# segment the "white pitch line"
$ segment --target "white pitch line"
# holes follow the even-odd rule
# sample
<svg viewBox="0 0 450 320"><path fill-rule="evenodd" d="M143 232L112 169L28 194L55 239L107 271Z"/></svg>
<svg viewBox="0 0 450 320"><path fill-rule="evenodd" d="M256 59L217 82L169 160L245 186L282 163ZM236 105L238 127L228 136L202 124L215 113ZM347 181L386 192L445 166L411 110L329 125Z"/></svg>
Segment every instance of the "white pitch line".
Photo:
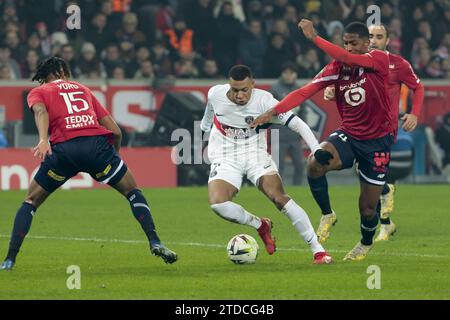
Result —
<svg viewBox="0 0 450 320"><path fill-rule="evenodd" d="M33 236L31 235L26 237L30 239L47 240L77 241L92 242L99 242L120 243L143 244L147 244L149 241L137 240L115 239L87 238L75 237L40 236ZM372 252L371 255L392 256L416 257L421 258L450 258L444 255L422 254L415 253L397 252ZM202 247L221 248L225 248L225 245L215 244L210 244L195 242L165 242L165 243L174 245L189 246ZM307 252L311 251L309 249L293 248L281 248L277 247L277 250L282 251ZM349 251L341 250L327 250L328 252L333 253L346 253ZM6 235L0 234L0 238L10 238L10 236Z"/></svg>

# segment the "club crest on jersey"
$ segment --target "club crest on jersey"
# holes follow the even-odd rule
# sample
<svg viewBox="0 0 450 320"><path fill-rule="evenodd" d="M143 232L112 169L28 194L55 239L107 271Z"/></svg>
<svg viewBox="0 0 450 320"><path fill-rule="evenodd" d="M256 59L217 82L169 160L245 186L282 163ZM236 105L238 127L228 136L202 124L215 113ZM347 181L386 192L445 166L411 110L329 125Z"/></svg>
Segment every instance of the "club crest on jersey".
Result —
<svg viewBox="0 0 450 320"><path fill-rule="evenodd" d="M254 117L252 116L247 116L246 118L245 116L245 121L247 124L251 124L254 120Z"/></svg>

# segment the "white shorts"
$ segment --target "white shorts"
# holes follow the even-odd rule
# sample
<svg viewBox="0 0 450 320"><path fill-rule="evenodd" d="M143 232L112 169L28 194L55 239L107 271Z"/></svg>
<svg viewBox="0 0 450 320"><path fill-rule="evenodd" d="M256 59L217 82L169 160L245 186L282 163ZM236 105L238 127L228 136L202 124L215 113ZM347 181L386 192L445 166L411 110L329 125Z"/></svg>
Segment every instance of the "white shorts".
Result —
<svg viewBox="0 0 450 320"><path fill-rule="evenodd" d="M241 159L219 158L211 160L210 174L208 183L214 180L224 180L240 190L244 175L256 186L257 186L261 177L270 173L278 173L278 169L270 154L262 155L260 153L259 157L249 157L245 160L246 156Z"/></svg>

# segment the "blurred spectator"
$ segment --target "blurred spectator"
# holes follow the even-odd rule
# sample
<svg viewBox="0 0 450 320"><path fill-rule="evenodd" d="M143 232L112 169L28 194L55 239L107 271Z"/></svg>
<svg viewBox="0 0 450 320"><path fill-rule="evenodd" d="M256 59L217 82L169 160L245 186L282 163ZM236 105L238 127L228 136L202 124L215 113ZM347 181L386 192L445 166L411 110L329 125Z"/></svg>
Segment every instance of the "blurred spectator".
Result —
<svg viewBox="0 0 450 320"><path fill-rule="evenodd" d="M204 60L200 75L200 78L211 79L221 78L220 77L218 67L216 61L212 59L208 59Z"/></svg>
<svg viewBox="0 0 450 320"><path fill-rule="evenodd" d="M85 42L81 50L81 56L77 64L79 69L80 75L87 78L96 78L100 77L102 78L106 77L106 74L103 65L100 60L96 55L96 50L94 45L89 42Z"/></svg>
<svg viewBox="0 0 450 320"><path fill-rule="evenodd" d="M264 59L264 65L263 76L266 78L275 78L281 74L282 68L282 64L287 61L291 61L295 60L295 53L288 46L285 41L284 37L281 34L275 33L270 37L270 42L269 46L265 52Z"/></svg>
<svg viewBox="0 0 450 320"><path fill-rule="evenodd" d="M10 31L6 33L5 40L5 44L10 48L11 54L11 58L12 58L17 61L22 61L25 55L25 47L20 41L18 33L13 31Z"/></svg>
<svg viewBox="0 0 450 320"><path fill-rule="evenodd" d="M288 0L273 0L273 15L274 19L282 18L285 14L285 11L288 4Z"/></svg>
<svg viewBox="0 0 450 320"><path fill-rule="evenodd" d="M20 67L18 63L13 59L9 56L11 56L11 52L9 47L2 45L0 45L0 65L7 67L3 69L4 75L1 79L17 79L21 78ZM10 77L6 77L6 72L10 73Z"/></svg>
<svg viewBox="0 0 450 320"><path fill-rule="evenodd" d="M62 32L56 32L51 35L51 55L61 55L62 46L68 44L68 40L66 34Z"/></svg>
<svg viewBox="0 0 450 320"><path fill-rule="evenodd" d="M262 31L262 26L260 21L256 20L250 20L248 29L242 32L239 44L240 52L240 58L242 59L242 63L250 67L253 72L255 78L262 77L263 75L263 63L264 55L267 45L266 39Z"/></svg>
<svg viewBox="0 0 450 320"><path fill-rule="evenodd" d="M394 13L393 8L391 3L387 2L383 2L381 6L381 21L388 26L394 17Z"/></svg>
<svg viewBox="0 0 450 320"><path fill-rule="evenodd" d="M67 44L62 46L60 55L69 65L71 72L73 78L78 78L80 75L79 70L77 67L77 63L75 59L75 54L74 49L71 44Z"/></svg>
<svg viewBox="0 0 450 320"><path fill-rule="evenodd" d="M192 4L186 9L185 14L189 28L193 30L194 34L195 50L200 53L203 57L207 58L212 56L212 41L216 35L214 14L213 12L214 8L212 0L194 0Z"/></svg>
<svg viewBox="0 0 450 320"><path fill-rule="evenodd" d="M435 135L435 140L439 145L442 150L443 150L444 154L442 165L443 168L448 165L450 164L450 113L448 113L444 115L443 120L443 124L436 130Z"/></svg>
<svg viewBox="0 0 450 320"><path fill-rule="evenodd" d="M107 44L113 41L113 36L110 30L107 26L107 16L103 13L97 13L93 18L90 26L86 32L86 40L94 44L95 44L96 48L98 52L102 52L106 48Z"/></svg>
<svg viewBox="0 0 450 320"><path fill-rule="evenodd" d="M214 9L214 16L217 17L221 14L220 13L223 9L223 4L228 1L231 5L232 9L232 15L242 23L246 20L244 11L243 4L244 1L240 0L216 0L216 5Z"/></svg>
<svg viewBox="0 0 450 320"><path fill-rule="evenodd" d="M221 9L216 21L216 27L217 33L213 41L214 51L214 56L219 66L220 74L226 74L231 67L236 63L238 55L239 38L242 28L241 22L234 16L233 6L231 1L224 1Z"/></svg>
<svg viewBox="0 0 450 320"><path fill-rule="evenodd" d="M428 43L429 45L432 49L436 48L438 44L437 41L435 34L433 34L432 29L429 22L425 19L423 19L419 21L417 28L417 32L419 37L423 37Z"/></svg>
<svg viewBox="0 0 450 320"><path fill-rule="evenodd" d="M430 78L443 78L445 74L443 69L441 65L442 60L439 56L435 55L433 56L432 56L425 68L425 77Z"/></svg>
<svg viewBox="0 0 450 320"><path fill-rule="evenodd" d="M33 33L28 37L27 44L27 49L32 49L36 50L39 54L40 56L44 56L41 46L41 43L38 35L36 34L38 33Z"/></svg>
<svg viewBox="0 0 450 320"><path fill-rule="evenodd" d="M165 43L162 41L156 41L152 47L152 52L151 50L153 64L156 77L163 78L167 77L172 74L172 63L170 59L170 55L169 50L165 47Z"/></svg>
<svg viewBox="0 0 450 320"><path fill-rule="evenodd" d="M150 60L140 61L140 66L138 70L136 72L134 76L134 79L144 79L148 80L153 81L155 77L155 75L152 62Z"/></svg>
<svg viewBox="0 0 450 320"><path fill-rule="evenodd" d="M322 65L319 59L317 50L312 48L307 50L307 52L303 55L302 55L297 58L297 62L300 67L300 73L303 77L308 78L312 78L322 69Z"/></svg>
<svg viewBox="0 0 450 320"><path fill-rule="evenodd" d="M194 63L192 59L187 58L183 58L181 59L175 63L175 74L177 78L186 79L190 79L198 77L199 73L197 68Z"/></svg>
<svg viewBox="0 0 450 320"><path fill-rule="evenodd" d="M124 80L125 78L125 68L123 66L119 65L115 67L114 68L112 72L112 78L115 80Z"/></svg>
<svg viewBox="0 0 450 320"><path fill-rule="evenodd" d="M39 55L37 51L33 49L29 49L27 52L25 60L23 64L22 65L22 77L30 79L35 75L39 61Z"/></svg>
<svg viewBox="0 0 450 320"><path fill-rule="evenodd" d="M10 67L6 64L0 64L0 80L12 80L12 71Z"/></svg>
<svg viewBox="0 0 450 320"><path fill-rule="evenodd" d="M443 59L448 60L450 55L450 33L446 33L442 39L440 44L435 53Z"/></svg>
<svg viewBox="0 0 450 320"><path fill-rule="evenodd" d="M248 21L255 20L262 20L263 18L263 6L260 0L250 0L244 8L246 16L246 20Z"/></svg>
<svg viewBox="0 0 450 320"><path fill-rule="evenodd" d="M120 56L120 52L119 48L117 44L111 43L106 47L105 51L105 55L102 61L105 68L106 74L107 72L108 77L113 77L114 71L114 69L123 63L121 58Z"/></svg>
<svg viewBox="0 0 450 320"><path fill-rule="evenodd" d="M145 45L141 45L136 48L136 61L139 65L143 62L149 60L150 60L150 51Z"/></svg>
<svg viewBox="0 0 450 320"><path fill-rule="evenodd" d="M272 33L277 33L283 36L287 47L296 55L301 52L300 51L300 45L294 42L291 36L288 24L285 20L281 19L276 19L278 20L275 20L272 26ZM299 33L298 30L295 32Z"/></svg>
<svg viewBox="0 0 450 320"><path fill-rule="evenodd" d="M174 20L176 12L175 11L173 7L168 0L161 0L160 5L155 15L156 19L156 26L159 31L163 34L164 34L166 30L171 29L173 29L174 25Z"/></svg>
<svg viewBox="0 0 450 320"><path fill-rule="evenodd" d="M36 29L38 37L40 41L41 46L41 50L44 56L49 56L51 52L51 39L49 34L48 31L46 23L42 22L38 22L36 25Z"/></svg>
<svg viewBox="0 0 450 320"><path fill-rule="evenodd" d="M366 10L365 5L361 4L363 3L359 3L354 6L352 11L348 17L348 18L344 20L344 25L346 25L352 22L357 21L365 23L366 21Z"/></svg>
<svg viewBox="0 0 450 320"><path fill-rule="evenodd" d="M168 47L171 53L172 60L176 60L179 59L180 55L192 53L194 50L194 33L192 29L187 28L185 20L181 17L176 17L174 24L174 28L166 30L165 34L166 34L169 46Z"/></svg>
<svg viewBox="0 0 450 320"><path fill-rule="evenodd" d="M271 128L279 130L279 171L284 181L288 180L284 173L287 158L292 158L292 163L294 167L294 173L292 177L293 181L292 180L293 185L297 185L301 184L303 176L304 159L302 146L299 135L283 125L276 125ZM291 92L298 88L296 83L298 75L295 63L284 63L281 69L282 70L280 78L278 80L269 90L277 100L281 100ZM291 110L295 113L298 113L299 108Z"/></svg>
<svg viewBox="0 0 450 320"><path fill-rule="evenodd" d="M138 19L136 14L131 12L127 12L123 17L122 24L122 28L116 32L116 39L120 44L123 50L127 51L131 46L136 44L145 43L146 39L145 34L137 29L138 23ZM126 46L125 48L122 46Z"/></svg>

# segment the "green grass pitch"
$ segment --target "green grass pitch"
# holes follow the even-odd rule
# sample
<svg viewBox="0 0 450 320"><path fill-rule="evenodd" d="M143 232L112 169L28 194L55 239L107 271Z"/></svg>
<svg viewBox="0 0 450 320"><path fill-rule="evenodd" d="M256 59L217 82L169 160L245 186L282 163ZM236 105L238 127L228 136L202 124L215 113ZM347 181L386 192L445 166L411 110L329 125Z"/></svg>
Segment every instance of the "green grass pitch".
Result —
<svg viewBox="0 0 450 320"><path fill-rule="evenodd" d="M255 188L243 188L235 201L254 214L271 217L275 224L273 232L277 239L278 251L272 256L267 255L255 231L247 227L230 223L217 217L207 205L207 188L145 189L159 233L164 242L179 254L179 262L167 266L161 259L151 256L144 234L130 212L127 201L113 190L97 190L57 191L37 212L29 235L24 244L13 272L0 271L0 299L252 299L450 299L450 187L429 185L412 186L399 185L396 195L395 211L392 217L399 229L392 241L376 244L367 259L361 262L343 262L342 258L359 240L359 220L357 208L358 186L335 186L330 188L331 201L338 216L338 222L325 246L335 259L334 265L312 266L312 256L288 220ZM231 237L239 233L248 233L256 238L261 248L256 265L235 265L227 259L226 244ZM15 213L26 192L0 192L0 258L4 258ZM315 228L321 216L307 187L288 188L289 194L308 212ZM81 271L81 290L69 290L66 285L69 265L78 265ZM379 266L381 273L381 289L368 289L367 282L370 275L366 271L371 264Z"/></svg>

